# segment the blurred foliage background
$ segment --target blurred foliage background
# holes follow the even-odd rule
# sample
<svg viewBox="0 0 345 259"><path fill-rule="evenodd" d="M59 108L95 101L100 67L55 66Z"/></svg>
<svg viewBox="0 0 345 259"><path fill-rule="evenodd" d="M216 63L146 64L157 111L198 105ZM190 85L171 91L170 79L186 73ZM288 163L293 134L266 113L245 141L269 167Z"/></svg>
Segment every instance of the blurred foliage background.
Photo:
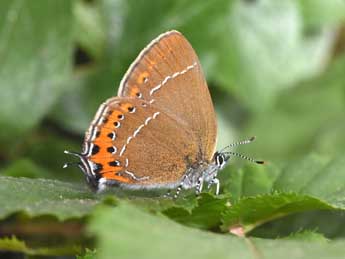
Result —
<svg viewBox="0 0 345 259"><path fill-rule="evenodd" d="M242 152L275 164L293 163L311 152L330 157L345 154L345 3L341 0L214 0L210 1L168 0L92 0L88 1L52 0L47 1L3 0L0 5L0 173L7 176L58 179L70 182L84 183L83 176L77 168L61 169L62 165L71 158L64 156L63 149L80 151L84 133L99 105L110 96L116 95L119 82L129 66L141 50L154 38L167 30L176 29L183 33L195 49L201 61L217 113L219 125L219 147L253 135L258 137L254 144L241 148Z"/></svg>

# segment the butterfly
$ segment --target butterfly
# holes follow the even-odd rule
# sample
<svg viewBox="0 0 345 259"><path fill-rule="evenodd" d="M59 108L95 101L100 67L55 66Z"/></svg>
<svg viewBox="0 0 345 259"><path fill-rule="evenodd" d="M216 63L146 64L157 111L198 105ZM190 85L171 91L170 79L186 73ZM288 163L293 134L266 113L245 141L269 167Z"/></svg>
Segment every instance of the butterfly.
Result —
<svg viewBox="0 0 345 259"><path fill-rule="evenodd" d="M215 184L218 195L220 186L217 174L228 162L232 154L259 164L264 162L255 160L229 150L232 146L250 143L254 138L232 144L219 151L215 151L217 138L217 128L216 117L210 94L207 85L198 57L190 44L182 34L176 31L168 31L155 39L143 50L129 68L121 82L118 91L118 96L112 97L101 104L86 133L81 153L65 151L65 153L76 156L81 160L77 164L83 172L89 185L98 191L102 191L109 186L116 186L127 189L137 189L176 188L175 198L181 190L195 188L197 194L201 192L205 183L210 187Z"/></svg>

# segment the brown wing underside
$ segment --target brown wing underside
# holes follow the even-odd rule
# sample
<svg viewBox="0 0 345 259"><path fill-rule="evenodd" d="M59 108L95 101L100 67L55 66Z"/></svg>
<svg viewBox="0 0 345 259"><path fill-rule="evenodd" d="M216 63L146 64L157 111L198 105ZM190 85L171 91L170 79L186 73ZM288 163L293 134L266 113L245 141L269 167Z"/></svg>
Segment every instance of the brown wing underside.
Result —
<svg viewBox="0 0 345 259"><path fill-rule="evenodd" d="M98 170L102 177L123 183L145 185L164 185L178 182L192 164L203 161L207 162L212 159L216 143L216 119L212 103L205 79L198 59L193 49L187 40L179 33L174 31L163 34L149 44L140 54L129 69L120 85L118 96L110 99L101 107L86 136L85 141L97 146L94 153L89 158L94 164L103 166ZM110 139L115 135L117 139Z"/></svg>
<svg viewBox="0 0 345 259"><path fill-rule="evenodd" d="M121 83L118 93L119 96L130 96L143 99L154 104L159 109L175 119L182 127L187 128L195 135L199 148L200 159L207 161L211 160L213 156L216 143L216 134L217 130L215 113L209 92L198 58L190 44L180 32L172 31L163 34L149 44L132 64Z"/></svg>
<svg viewBox="0 0 345 259"><path fill-rule="evenodd" d="M124 183L150 185L173 183L178 182L185 172L188 164L193 163L197 160L196 156L198 149L197 142L193 137L192 133L162 111L144 101L131 98L122 98L116 97L107 102L109 108L102 124L98 126L99 132L98 136L92 143L98 146L98 152L89 158L94 164L102 164L101 177L118 181ZM116 139L112 141L108 134L116 133ZM116 148L116 154L111 154L107 148ZM114 125L118 122L121 124L117 129ZM129 112L129 108L134 108L134 112ZM117 166L113 161L119 161Z"/></svg>

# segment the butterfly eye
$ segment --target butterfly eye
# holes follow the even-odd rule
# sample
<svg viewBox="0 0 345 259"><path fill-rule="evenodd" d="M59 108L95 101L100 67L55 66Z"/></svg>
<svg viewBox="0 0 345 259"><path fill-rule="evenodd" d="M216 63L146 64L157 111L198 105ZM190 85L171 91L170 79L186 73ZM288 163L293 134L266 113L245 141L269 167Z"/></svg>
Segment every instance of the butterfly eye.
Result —
<svg viewBox="0 0 345 259"><path fill-rule="evenodd" d="M216 157L216 163L218 166L222 166L224 162L224 156L221 154L217 154Z"/></svg>

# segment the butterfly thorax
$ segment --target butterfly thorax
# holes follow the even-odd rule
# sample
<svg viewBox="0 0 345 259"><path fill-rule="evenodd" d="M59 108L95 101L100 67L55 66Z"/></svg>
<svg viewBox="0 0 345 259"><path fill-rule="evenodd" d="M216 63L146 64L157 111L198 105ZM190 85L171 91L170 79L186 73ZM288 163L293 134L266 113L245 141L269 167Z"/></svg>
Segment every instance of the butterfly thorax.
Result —
<svg viewBox="0 0 345 259"><path fill-rule="evenodd" d="M176 192L175 197L178 195L181 189L187 189L196 188L196 193L200 193L203 189L204 183L207 183L208 190L212 185L216 185L216 193L219 194L219 181L217 177L218 172L225 167L229 160L230 156L224 153L220 152L216 152L213 157L212 161L200 161L189 166L186 172L183 176L179 185Z"/></svg>

